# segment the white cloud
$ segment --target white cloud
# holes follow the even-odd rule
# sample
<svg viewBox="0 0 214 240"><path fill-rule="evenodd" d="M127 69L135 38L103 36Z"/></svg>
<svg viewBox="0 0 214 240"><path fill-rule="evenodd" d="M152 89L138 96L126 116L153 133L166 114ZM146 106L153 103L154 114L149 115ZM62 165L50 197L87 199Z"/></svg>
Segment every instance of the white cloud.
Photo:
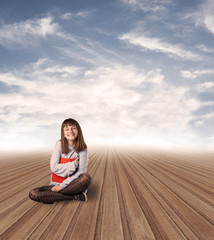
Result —
<svg viewBox="0 0 214 240"><path fill-rule="evenodd" d="M184 16L188 19L189 18L194 20L196 26L201 26L208 30L210 33L214 33L214 27L213 23L214 19L213 13L214 9L214 4L213 0L206 0L201 2L198 7L197 10L191 13L186 14L186 16Z"/></svg>
<svg viewBox="0 0 214 240"><path fill-rule="evenodd" d="M181 76L185 78L194 79L201 76L206 75L212 75L214 74L214 70L212 69L205 69L201 70L182 70L181 72Z"/></svg>
<svg viewBox="0 0 214 240"><path fill-rule="evenodd" d="M68 12L61 15L61 19L68 20L69 20L75 17L87 18L90 17L93 12L93 10L90 11L86 10L82 10L84 11L75 12L77 13L72 13Z"/></svg>
<svg viewBox="0 0 214 240"><path fill-rule="evenodd" d="M72 13L71 13L67 12L69 13L65 13L60 17L63 19L67 20L72 18Z"/></svg>
<svg viewBox="0 0 214 240"><path fill-rule="evenodd" d="M74 47L61 47L57 48L60 53L64 56L78 60L97 66L102 64L104 65L113 64L111 63L115 61L115 59L120 62L123 60L120 54L119 54L104 47L101 43L97 42L90 41L90 40L85 38L84 41L83 41L79 39L75 41L75 43Z"/></svg>
<svg viewBox="0 0 214 240"><path fill-rule="evenodd" d="M214 8L214 3L212 0L209 0L205 1L205 2L202 7L202 12L201 10L202 16L201 15L202 21L206 28L212 33L214 33L214 24L213 26L214 18L213 14Z"/></svg>
<svg viewBox="0 0 214 240"><path fill-rule="evenodd" d="M60 125L64 118L70 117L77 118L83 127L86 137L90 142L97 141L111 142L113 139L121 142L148 143L149 139L154 142L177 143L182 143L190 141L195 136L188 128L188 124L193 118L191 112L198 108L200 104L196 99L187 97L188 88L170 86L170 85L164 81L164 76L159 68L151 71L147 71L139 69L132 65L123 66L119 64L104 67L99 67L89 70L85 70L81 68L76 71L70 71L71 66L60 65L51 61L41 59L36 63L25 66L24 70L1 74L0 78L3 82L11 87L15 85L20 87L12 93L8 92L0 96L0 108L1 106L0 119L5 127L0 130L3 136L6 134L17 139L19 134L40 139L43 146L49 138L56 140Z"/></svg>
<svg viewBox="0 0 214 240"><path fill-rule="evenodd" d="M203 114L199 115L201 116L195 117L195 119L193 123L194 126L199 127L205 126L207 125L207 121L214 120L214 113L207 113Z"/></svg>
<svg viewBox="0 0 214 240"><path fill-rule="evenodd" d="M181 72L181 76L185 78L194 79L196 78L196 75L191 71L186 70L182 70Z"/></svg>
<svg viewBox="0 0 214 240"><path fill-rule="evenodd" d="M49 16L49 17L30 19L27 20L22 22L3 25L0 28L0 44L6 47L10 48L17 45L17 44L25 48L33 45L37 45L41 39L45 39L47 36L60 35L59 26L58 24L53 22L53 18Z"/></svg>
<svg viewBox="0 0 214 240"><path fill-rule="evenodd" d="M204 91L214 88L214 82L203 82L205 83L201 83L196 85L196 89L199 91Z"/></svg>
<svg viewBox="0 0 214 240"><path fill-rule="evenodd" d="M204 52L209 53L214 53L214 49L210 48L209 48L206 46L202 44L200 44L195 47L197 48Z"/></svg>
<svg viewBox="0 0 214 240"><path fill-rule="evenodd" d="M191 52L184 49L178 45L174 45L163 41L161 39L155 38L151 38L142 36L138 34L130 33L126 33L119 37L120 40L123 40L133 45L135 45L141 47L145 49L148 49L152 51L161 52L166 54L170 56L176 56L180 58L187 59L195 60L199 60L200 58L199 56Z"/></svg>
<svg viewBox="0 0 214 240"><path fill-rule="evenodd" d="M212 143L213 146L214 144L214 134L213 136L209 137L209 139ZM214 148L210 149L213 150L213 149Z"/></svg>
<svg viewBox="0 0 214 240"><path fill-rule="evenodd" d="M168 5L170 5L172 4L172 0L164 0L160 1L156 0L123 0L124 3L128 5L134 10L139 10L139 9L145 12L162 12L167 10Z"/></svg>
<svg viewBox="0 0 214 240"><path fill-rule="evenodd" d="M76 15L80 17L87 18L92 14L92 11L89 11L85 10L83 11L79 11Z"/></svg>

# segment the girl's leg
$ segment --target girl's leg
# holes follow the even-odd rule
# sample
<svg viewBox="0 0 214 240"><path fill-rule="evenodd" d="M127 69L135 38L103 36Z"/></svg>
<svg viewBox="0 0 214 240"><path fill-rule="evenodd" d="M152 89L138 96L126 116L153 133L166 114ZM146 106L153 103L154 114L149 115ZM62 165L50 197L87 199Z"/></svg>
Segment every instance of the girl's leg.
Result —
<svg viewBox="0 0 214 240"><path fill-rule="evenodd" d="M80 194L81 195L66 195L59 192L50 191L53 186L45 186L43 187L36 188L30 191L29 194L30 199L38 202L49 203L50 203L67 200L85 201L85 196Z"/></svg>
<svg viewBox="0 0 214 240"><path fill-rule="evenodd" d="M85 191L88 187L90 185L91 179L90 175L86 173L82 175L78 178L73 181L65 188L58 192L51 191L52 186L45 186L37 188L34 189L29 192L29 198L33 200L39 202L47 203L51 203L59 201L69 200L84 201L86 200L86 196L84 194L80 194Z"/></svg>
<svg viewBox="0 0 214 240"><path fill-rule="evenodd" d="M76 179L71 182L68 186L60 191L60 193L67 195L76 194L83 192L88 188L91 182L91 176L87 173L84 174L80 176Z"/></svg>

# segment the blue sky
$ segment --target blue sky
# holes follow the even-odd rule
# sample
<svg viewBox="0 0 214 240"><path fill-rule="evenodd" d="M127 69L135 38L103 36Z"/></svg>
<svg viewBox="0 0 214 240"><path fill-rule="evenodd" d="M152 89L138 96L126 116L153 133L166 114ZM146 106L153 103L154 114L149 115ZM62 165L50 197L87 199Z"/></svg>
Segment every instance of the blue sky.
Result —
<svg viewBox="0 0 214 240"><path fill-rule="evenodd" d="M214 65L213 61L214 53L214 1L191 0L185 1L159 0L69 1L0 1L0 132L1 150L14 149L26 150L53 146L60 136L60 127L63 120L70 117L76 119L81 124L86 141L89 145L95 143L129 144L133 145L142 144L160 146L195 146L212 147L214 143Z"/></svg>

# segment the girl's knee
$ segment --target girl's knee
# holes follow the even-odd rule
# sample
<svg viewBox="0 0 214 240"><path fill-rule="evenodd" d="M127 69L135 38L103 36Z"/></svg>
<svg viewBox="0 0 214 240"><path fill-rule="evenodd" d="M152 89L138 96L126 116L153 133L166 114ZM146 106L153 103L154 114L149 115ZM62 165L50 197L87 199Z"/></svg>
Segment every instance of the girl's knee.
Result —
<svg viewBox="0 0 214 240"><path fill-rule="evenodd" d="M87 173L86 173L82 175L83 179L82 177L82 181L81 181L84 186L88 188L91 182L91 176Z"/></svg>
<svg viewBox="0 0 214 240"><path fill-rule="evenodd" d="M32 200L37 201L38 195L38 190L36 189L34 189L30 191L29 194L29 198Z"/></svg>
<svg viewBox="0 0 214 240"><path fill-rule="evenodd" d="M87 173L86 173L82 175L85 180L89 182L91 182L91 176Z"/></svg>

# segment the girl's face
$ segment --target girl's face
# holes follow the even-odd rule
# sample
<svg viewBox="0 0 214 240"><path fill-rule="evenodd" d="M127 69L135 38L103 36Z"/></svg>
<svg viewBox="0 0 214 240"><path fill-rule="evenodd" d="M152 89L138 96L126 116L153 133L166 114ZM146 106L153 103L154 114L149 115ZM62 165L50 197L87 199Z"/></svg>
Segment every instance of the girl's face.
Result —
<svg viewBox="0 0 214 240"><path fill-rule="evenodd" d="M65 126L63 130L64 130L64 136L67 140L69 142L73 142L75 139L76 141L76 139L78 135L78 130L76 126L74 125L68 126L70 125L66 126Z"/></svg>

